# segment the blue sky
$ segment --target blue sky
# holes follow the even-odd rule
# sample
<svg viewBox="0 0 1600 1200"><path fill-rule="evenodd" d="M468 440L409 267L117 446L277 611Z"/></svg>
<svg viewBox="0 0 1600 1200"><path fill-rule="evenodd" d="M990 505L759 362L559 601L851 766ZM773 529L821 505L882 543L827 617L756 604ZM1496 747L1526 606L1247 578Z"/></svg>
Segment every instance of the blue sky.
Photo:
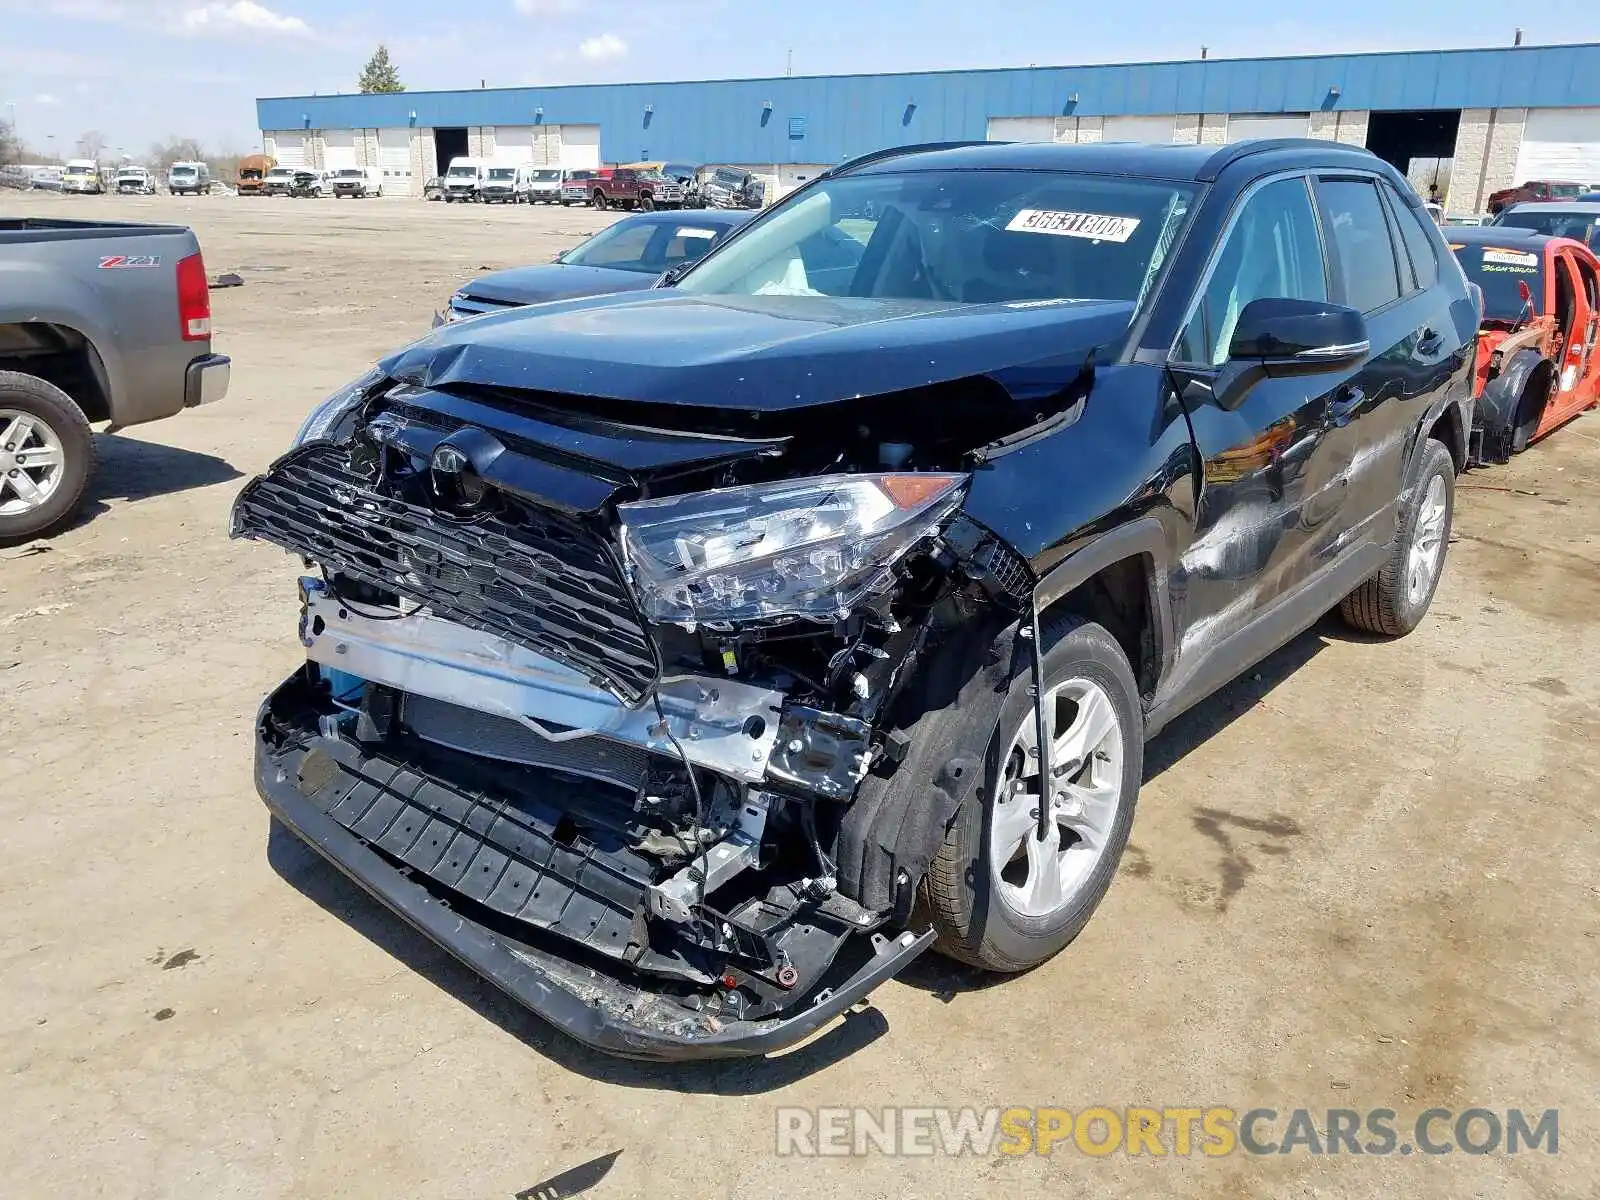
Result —
<svg viewBox="0 0 1600 1200"><path fill-rule="evenodd" d="M14 114L26 142L66 153L85 130L99 130L112 148L138 152L168 135L197 136L215 148L249 149L256 141L253 101L256 96L353 91L360 67L379 41L387 42L405 83L414 90L547 83L782 74L791 48L795 74L1196 58L1204 42L1214 57L1508 44L1519 21L1530 43L1600 40L1600 10L1587 0L1550 0L1518 10L1494 3L1452 7L1442 29L1438 9L1415 0L1343 0L1338 4L1287 4L1282 0L1124 0L1099 6L1053 0L803 0L217 0L0 0L0 115Z"/></svg>

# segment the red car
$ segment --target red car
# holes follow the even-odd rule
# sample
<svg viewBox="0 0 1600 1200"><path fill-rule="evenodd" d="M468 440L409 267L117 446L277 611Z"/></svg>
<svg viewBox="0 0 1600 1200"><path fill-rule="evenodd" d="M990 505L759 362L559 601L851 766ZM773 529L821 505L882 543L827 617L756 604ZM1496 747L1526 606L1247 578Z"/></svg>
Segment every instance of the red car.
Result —
<svg viewBox="0 0 1600 1200"><path fill-rule="evenodd" d="M1511 188L1502 189L1490 194L1487 201L1487 208L1490 214L1498 214L1502 208L1513 204L1531 201L1574 200L1591 189L1584 184L1564 181L1528 181Z"/></svg>
<svg viewBox="0 0 1600 1200"><path fill-rule="evenodd" d="M1500 463L1600 400L1600 354L1596 353L1600 327L1600 260L1583 242L1506 227L1452 227L1445 232L1465 275L1483 291L1483 314L1478 341L1475 379L1474 460Z"/></svg>

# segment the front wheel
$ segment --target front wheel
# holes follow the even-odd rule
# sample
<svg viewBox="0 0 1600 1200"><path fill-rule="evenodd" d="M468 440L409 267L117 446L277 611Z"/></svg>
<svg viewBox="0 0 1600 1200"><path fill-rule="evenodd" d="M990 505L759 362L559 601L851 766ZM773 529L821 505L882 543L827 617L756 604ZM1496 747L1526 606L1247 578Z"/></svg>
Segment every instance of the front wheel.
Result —
<svg viewBox="0 0 1600 1200"><path fill-rule="evenodd" d="M1041 788L1036 713L1026 669L1014 677L989 743L985 788L959 811L926 875L925 895L943 954L988 970L1012 973L1030 968L1058 953L1083 929L1109 888L1130 834L1142 774L1143 722L1138 687L1123 651L1104 627L1070 615L1051 620L1043 627L1046 735L1050 742L1051 780ZM1045 837L1038 834L1041 801L1049 806Z"/></svg>
<svg viewBox="0 0 1600 1200"><path fill-rule="evenodd" d="M71 520L79 507L93 469L94 445L89 423L78 405L65 393L48 382L31 375L0 371L0 546L51 534Z"/></svg>
<svg viewBox="0 0 1600 1200"><path fill-rule="evenodd" d="M638 209L643 212L652 212L655 208L655 203L651 196L646 195L641 197L637 203Z"/></svg>
<svg viewBox="0 0 1600 1200"><path fill-rule="evenodd" d="M1430 438L1418 451L1422 458L1416 484L1403 502L1398 535L1385 565L1340 602L1340 614L1347 623L1364 632L1393 637L1402 636L1416 628L1428 610L1442 572L1452 524L1456 473L1454 461L1445 445Z"/></svg>
<svg viewBox="0 0 1600 1200"><path fill-rule="evenodd" d="M592 198L592 205L597 210L605 210L607 207L607 201L604 195L596 192Z"/></svg>

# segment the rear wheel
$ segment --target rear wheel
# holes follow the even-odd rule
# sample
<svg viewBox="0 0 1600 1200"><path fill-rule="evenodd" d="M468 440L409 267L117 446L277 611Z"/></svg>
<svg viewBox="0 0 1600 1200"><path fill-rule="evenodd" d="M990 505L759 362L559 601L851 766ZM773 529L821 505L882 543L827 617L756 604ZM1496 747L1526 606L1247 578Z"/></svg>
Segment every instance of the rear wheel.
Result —
<svg viewBox="0 0 1600 1200"><path fill-rule="evenodd" d="M1082 930L1110 887L1130 832L1142 776L1143 722L1137 684L1121 647L1103 627L1076 617L1061 617L1044 626L1045 715L1052 770L1048 788L1041 789L1036 714L1026 670L1014 678L990 741L982 799L963 805L927 872L926 895L942 953L985 969L1012 973L1032 967L1055 955ZM1038 836L1039 806L1046 793L1050 810L1044 838Z"/></svg>
<svg viewBox="0 0 1600 1200"><path fill-rule="evenodd" d="M1410 633L1421 621L1430 607L1444 564L1453 515L1455 464L1444 444L1430 438L1418 451L1422 458L1417 482L1403 505L1399 533L1387 563L1340 602L1340 613L1344 620L1360 631L1394 637Z"/></svg>
<svg viewBox="0 0 1600 1200"><path fill-rule="evenodd" d="M0 546L50 534L71 520L80 505L93 468L94 448L92 433L83 412L66 393L38 377L14 372L0 372Z"/></svg>

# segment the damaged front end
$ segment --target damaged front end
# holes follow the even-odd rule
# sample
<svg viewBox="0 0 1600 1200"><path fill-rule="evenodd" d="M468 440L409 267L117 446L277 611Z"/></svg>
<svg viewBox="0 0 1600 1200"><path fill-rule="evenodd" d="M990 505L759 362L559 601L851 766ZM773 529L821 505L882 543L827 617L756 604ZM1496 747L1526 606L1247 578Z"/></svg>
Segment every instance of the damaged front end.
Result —
<svg viewBox="0 0 1600 1200"><path fill-rule="evenodd" d="M919 878L961 796L921 801L940 781L896 778L908 746L896 708L929 648L1013 623L1033 583L1024 562L960 511L970 464L954 446L1005 431L972 427L932 439L887 415L877 431L853 409L750 430L730 420L684 418L669 432L603 403L458 387L445 390L371 375L313 415L295 448L240 493L231 533L284 546L320 571L300 580L300 634L309 662L266 700L258 724L258 785L272 812L365 888L513 996L589 1045L631 1057L674 1058L767 1052L807 1036L929 947L934 933L908 928ZM858 800L871 778L872 812Z"/></svg>

